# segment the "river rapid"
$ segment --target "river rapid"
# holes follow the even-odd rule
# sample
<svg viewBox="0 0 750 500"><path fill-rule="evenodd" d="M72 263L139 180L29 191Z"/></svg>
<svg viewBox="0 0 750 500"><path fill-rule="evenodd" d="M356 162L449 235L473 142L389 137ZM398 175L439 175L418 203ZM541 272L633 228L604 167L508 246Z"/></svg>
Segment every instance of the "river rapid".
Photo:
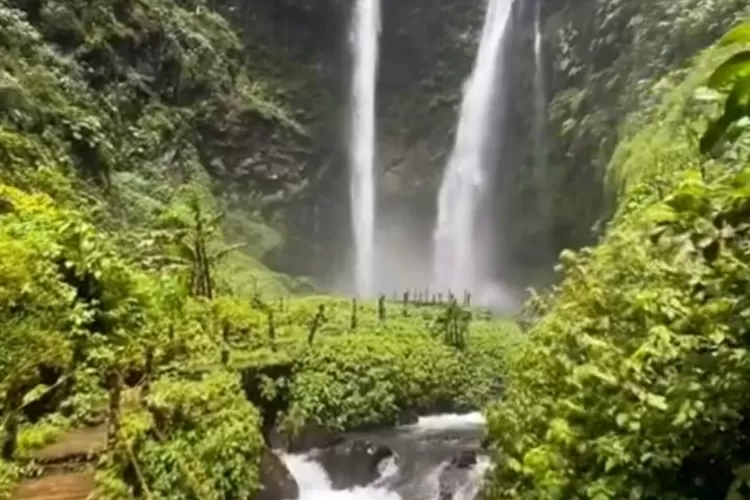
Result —
<svg viewBox="0 0 750 500"><path fill-rule="evenodd" d="M319 450L312 450L303 454L281 454L282 459L299 485L299 500L471 500L476 497L484 474L490 466L489 458L480 451L480 443L484 433L485 422L480 413L461 414L451 414L422 417L415 423L377 432L350 434L348 438L366 441L374 446L387 448L394 453L377 463L378 475L370 484L339 490L334 489L329 474L319 461Z"/></svg>

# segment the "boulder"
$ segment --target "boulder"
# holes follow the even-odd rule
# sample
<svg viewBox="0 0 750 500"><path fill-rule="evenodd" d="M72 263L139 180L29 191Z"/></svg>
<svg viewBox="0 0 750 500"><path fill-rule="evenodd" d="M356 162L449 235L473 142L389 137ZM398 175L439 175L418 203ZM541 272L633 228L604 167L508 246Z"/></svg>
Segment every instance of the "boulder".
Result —
<svg viewBox="0 0 750 500"><path fill-rule="evenodd" d="M281 459L269 449L265 448L261 457L260 470L260 478L262 489L255 495L255 500L293 500L299 498L299 488L294 478Z"/></svg>
<svg viewBox="0 0 750 500"><path fill-rule="evenodd" d="M267 437L267 441L272 448L277 449L284 449L292 453L302 453L312 449L327 448L341 443L344 439L339 433L330 431L316 424L311 423L304 426L296 435L292 436L277 426L272 429Z"/></svg>
<svg viewBox="0 0 750 500"><path fill-rule="evenodd" d="M290 400L288 384L284 383L279 383L290 379L293 374L293 364L291 360L283 360L261 365L254 365L241 370L243 389L248 400L261 411L262 419L261 431L267 444L273 447L270 436L277 424L278 416L288 409ZM277 389L269 399L263 389L269 379L277 383Z"/></svg>
<svg viewBox="0 0 750 500"><path fill-rule="evenodd" d="M346 441L319 451L317 459L328 474L334 490L348 489L357 486L365 486L376 480L380 476L379 464L385 459L393 455L392 451L384 446L377 446L366 440L355 439Z"/></svg>
<svg viewBox="0 0 750 500"><path fill-rule="evenodd" d="M482 449L487 451L491 449L492 443L492 442L489 436L485 436L482 440L480 446Z"/></svg>
<svg viewBox="0 0 750 500"><path fill-rule="evenodd" d="M461 450L453 456L449 465L459 469L465 469L473 467L477 462L477 451L473 450Z"/></svg>
<svg viewBox="0 0 750 500"><path fill-rule="evenodd" d="M412 425L417 423L419 419L418 413L410 410L403 410L398 414L397 419L397 425Z"/></svg>
<svg viewBox="0 0 750 500"><path fill-rule="evenodd" d="M476 465L478 454L476 450L461 450L455 454L443 468L439 476L439 500L454 500L455 493L471 480L471 469Z"/></svg>

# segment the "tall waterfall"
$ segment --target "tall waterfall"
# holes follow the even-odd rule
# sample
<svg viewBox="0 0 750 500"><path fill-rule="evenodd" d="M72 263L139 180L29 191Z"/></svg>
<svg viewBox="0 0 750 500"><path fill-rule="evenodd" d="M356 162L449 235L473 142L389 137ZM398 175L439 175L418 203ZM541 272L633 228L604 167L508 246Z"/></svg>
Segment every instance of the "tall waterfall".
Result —
<svg viewBox="0 0 750 500"><path fill-rule="evenodd" d="M478 267L479 254L476 250L477 216L483 188L486 183L486 163L488 148L492 140L492 121L498 71L501 64L501 51L513 0L489 0L477 55L471 75L465 85L455 142L444 176L439 195L438 206L438 218L434 236L435 243L433 269L435 285L440 289L450 289L456 292L465 290L474 291L481 285Z"/></svg>
<svg viewBox="0 0 750 500"><path fill-rule="evenodd" d="M534 55L535 69L533 97L534 113L534 153L535 175L540 176L544 174L547 158L546 140L545 136L546 112L546 95L541 23L541 11L543 0L536 0L535 4L534 21Z"/></svg>
<svg viewBox="0 0 750 500"><path fill-rule="evenodd" d="M378 58L378 41L380 30L380 0L357 0L353 16L351 42L354 60L352 83L350 163L352 218L353 230L355 238L355 287L358 295L365 296L372 293L373 285L373 273L375 210L374 176L375 150L375 95Z"/></svg>

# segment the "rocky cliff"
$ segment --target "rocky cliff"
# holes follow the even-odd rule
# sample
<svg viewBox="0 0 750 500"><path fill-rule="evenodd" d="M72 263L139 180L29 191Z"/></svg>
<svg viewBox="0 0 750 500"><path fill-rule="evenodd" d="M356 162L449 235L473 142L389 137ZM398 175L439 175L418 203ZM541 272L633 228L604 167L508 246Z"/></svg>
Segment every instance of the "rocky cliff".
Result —
<svg viewBox="0 0 750 500"><path fill-rule="evenodd" d="M347 174L347 111L351 57L348 46L350 2L308 2L291 0L275 2L224 0L218 7L241 31L252 60L262 75L290 105L308 133L304 148L289 148L276 159L281 172L302 172L302 179L286 178L288 185L301 186L298 197L282 196L287 227L285 245L269 256L270 262L289 272L316 275L324 284L336 286L348 254L350 231ZM435 206L435 192L449 146L463 80L470 69L482 12L480 2L453 0L436 5L426 0L401 1L387 0L383 5L380 66L378 88L378 153L381 218L382 229L395 228L402 236L411 232L420 243L428 242ZM246 161L240 153L229 170L244 174L237 166Z"/></svg>
<svg viewBox="0 0 750 500"><path fill-rule="evenodd" d="M350 237L347 160L350 53L347 45L351 2L342 0L219 0L62 2L53 0L2 0L5 31L20 29L9 41L18 45L26 25L57 52L38 57L39 68L8 66L1 82L8 122L14 129L35 131L44 123L60 128L59 143L83 177L114 189L123 202L117 209L132 218L143 219L142 211L131 210L133 197L153 205L154 211L168 201L156 186L192 178L190 172L208 173L216 196L231 215L227 229L229 238L250 241L251 256L289 274L314 276L322 285L337 286L349 255ZM593 242L610 212L605 183L610 158L618 141L628 133L626 117L655 101L652 83L712 40L746 8L743 1L709 2L694 0L552 2L548 0L516 0L505 57L507 64L497 83L503 88L503 120L498 121L493 204L488 209L495 241L490 249L498 278L524 285L535 281L537 269L546 277L560 250ZM399 261L394 289L421 281L434 223L437 187L451 146L463 81L470 72L484 9L481 0L384 0L378 92L378 195L381 241L395 242L383 249L385 264ZM536 1L542 1L544 47L546 157L535 156L532 87L535 72L532 30ZM76 103L50 114L40 67L56 67L59 74L69 71L72 58L74 87L44 73L54 84L50 96Z"/></svg>

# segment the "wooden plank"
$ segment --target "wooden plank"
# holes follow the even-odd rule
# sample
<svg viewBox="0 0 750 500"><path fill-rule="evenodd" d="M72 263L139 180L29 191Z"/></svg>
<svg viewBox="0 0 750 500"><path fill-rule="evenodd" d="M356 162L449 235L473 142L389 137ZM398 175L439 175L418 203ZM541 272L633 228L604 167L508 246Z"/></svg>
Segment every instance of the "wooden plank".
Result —
<svg viewBox="0 0 750 500"><path fill-rule="evenodd" d="M31 479L23 481L17 489L12 500L85 500L91 496L94 490L95 486L93 475L91 472L80 472L78 473L58 474L46 476L36 479Z"/></svg>
<svg viewBox="0 0 750 500"><path fill-rule="evenodd" d="M31 458L43 463L57 462L94 456L102 452L106 449L106 425L103 424L95 427L77 429L67 432L56 442L41 449L35 450L30 453Z"/></svg>

